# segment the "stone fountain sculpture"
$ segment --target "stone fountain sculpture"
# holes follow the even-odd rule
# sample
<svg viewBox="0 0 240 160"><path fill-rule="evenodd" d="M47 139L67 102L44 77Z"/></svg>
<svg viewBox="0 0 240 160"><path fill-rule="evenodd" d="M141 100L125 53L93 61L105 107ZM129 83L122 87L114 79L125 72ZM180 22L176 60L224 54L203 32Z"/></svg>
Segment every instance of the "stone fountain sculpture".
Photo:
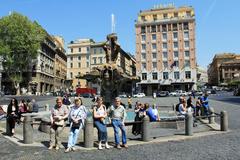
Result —
<svg viewBox="0 0 240 160"><path fill-rule="evenodd" d="M138 78L135 76L130 76L123 72L123 69L116 64L118 58L120 53L120 46L117 42L117 35L113 33L108 35L107 36L107 41L104 43L102 45L106 55L106 63L100 66L92 68L92 71L84 76L82 77L84 78L88 81L93 82L100 82L101 89L100 91L104 101L105 104L108 108L112 103L114 98L118 95L122 85L127 81L136 81Z"/></svg>

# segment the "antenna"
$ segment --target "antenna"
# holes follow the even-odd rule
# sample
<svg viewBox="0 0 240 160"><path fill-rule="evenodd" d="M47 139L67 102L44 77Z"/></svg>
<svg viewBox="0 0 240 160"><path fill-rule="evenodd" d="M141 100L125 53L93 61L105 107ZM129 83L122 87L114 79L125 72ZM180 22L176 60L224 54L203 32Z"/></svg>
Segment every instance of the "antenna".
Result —
<svg viewBox="0 0 240 160"><path fill-rule="evenodd" d="M114 14L111 14L111 28L113 30L111 30L113 34L115 31L115 19Z"/></svg>

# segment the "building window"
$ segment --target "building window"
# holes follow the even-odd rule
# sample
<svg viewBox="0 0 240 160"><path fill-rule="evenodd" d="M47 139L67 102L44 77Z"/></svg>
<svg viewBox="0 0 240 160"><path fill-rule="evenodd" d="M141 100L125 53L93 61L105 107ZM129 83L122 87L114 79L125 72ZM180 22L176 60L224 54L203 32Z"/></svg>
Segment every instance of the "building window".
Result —
<svg viewBox="0 0 240 160"><path fill-rule="evenodd" d="M103 53L103 50L104 49L100 48L100 54Z"/></svg>
<svg viewBox="0 0 240 160"><path fill-rule="evenodd" d="M78 66L78 68L81 68L81 63L79 61Z"/></svg>
<svg viewBox="0 0 240 160"><path fill-rule="evenodd" d="M153 69L157 69L157 62L152 62L152 67Z"/></svg>
<svg viewBox="0 0 240 160"><path fill-rule="evenodd" d="M142 54L142 59L145 60L146 60L146 53L142 53L141 56Z"/></svg>
<svg viewBox="0 0 240 160"><path fill-rule="evenodd" d="M163 79L166 80L168 79L168 72L163 72Z"/></svg>
<svg viewBox="0 0 240 160"><path fill-rule="evenodd" d="M156 40L156 34L152 34L152 40Z"/></svg>
<svg viewBox="0 0 240 160"><path fill-rule="evenodd" d="M174 58L178 58L179 54L178 55L178 51L174 51Z"/></svg>
<svg viewBox="0 0 240 160"><path fill-rule="evenodd" d="M168 62L166 61L163 62L163 67L166 68L168 68Z"/></svg>
<svg viewBox="0 0 240 160"><path fill-rule="evenodd" d="M101 65L103 62L102 61L102 57L99 57L99 61Z"/></svg>
<svg viewBox="0 0 240 160"><path fill-rule="evenodd" d="M173 31L178 31L178 29L177 24L173 24Z"/></svg>
<svg viewBox="0 0 240 160"><path fill-rule="evenodd" d="M146 73L142 73L142 80L147 80L147 74Z"/></svg>
<svg viewBox="0 0 240 160"><path fill-rule="evenodd" d="M180 79L179 72L174 72L174 79Z"/></svg>
<svg viewBox="0 0 240 160"><path fill-rule="evenodd" d="M73 48L71 48L71 53L73 53Z"/></svg>
<svg viewBox="0 0 240 160"><path fill-rule="evenodd" d="M157 15L153 15L153 20L156 21L157 19Z"/></svg>
<svg viewBox="0 0 240 160"><path fill-rule="evenodd" d="M93 57L93 61L95 62L92 63L97 64L97 58L95 57Z"/></svg>
<svg viewBox="0 0 240 160"><path fill-rule="evenodd" d="M81 48L79 48L79 52L81 52Z"/></svg>
<svg viewBox="0 0 240 160"><path fill-rule="evenodd" d="M70 60L73 61L73 57L70 57Z"/></svg>
<svg viewBox="0 0 240 160"><path fill-rule="evenodd" d="M141 20L144 21L146 21L145 16L141 16Z"/></svg>
<svg viewBox="0 0 240 160"><path fill-rule="evenodd" d="M141 29L141 33L146 33L146 31L145 26L142 26Z"/></svg>
<svg viewBox="0 0 240 160"><path fill-rule="evenodd" d="M188 23L184 23L183 26L184 30L188 30L189 28Z"/></svg>
<svg viewBox="0 0 240 160"><path fill-rule="evenodd" d="M178 48L178 42L174 42L174 48Z"/></svg>
<svg viewBox="0 0 240 160"><path fill-rule="evenodd" d="M157 58L157 54L158 53L154 52L152 54L152 59L156 59Z"/></svg>
<svg viewBox="0 0 240 160"><path fill-rule="evenodd" d="M184 46L185 48L189 48L189 41L184 41Z"/></svg>
<svg viewBox="0 0 240 160"><path fill-rule="evenodd" d="M183 66L188 67L190 66L190 61L189 60L185 60L185 65Z"/></svg>
<svg viewBox="0 0 240 160"><path fill-rule="evenodd" d="M142 41L146 41L146 35L142 35L142 37L141 35Z"/></svg>
<svg viewBox="0 0 240 160"><path fill-rule="evenodd" d="M156 25L152 25L154 26L151 26L151 31L152 33L156 32Z"/></svg>
<svg viewBox="0 0 240 160"><path fill-rule="evenodd" d="M167 33L162 33L162 38L163 40L167 40Z"/></svg>
<svg viewBox="0 0 240 160"><path fill-rule="evenodd" d="M174 16L175 18L178 17L178 12L174 12Z"/></svg>
<svg viewBox="0 0 240 160"><path fill-rule="evenodd" d="M167 43L163 43L163 49L167 49Z"/></svg>
<svg viewBox="0 0 240 160"><path fill-rule="evenodd" d="M179 67L179 61L174 61L174 63L175 67Z"/></svg>
<svg viewBox="0 0 240 160"><path fill-rule="evenodd" d="M190 11L186 11L186 15L187 17L191 17L191 12Z"/></svg>
<svg viewBox="0 0 240 160"><path fill-rule="evenodd" d="M156 50L156 48L157 48L155 43L153 43L152 46L152 50Z"/></svg>
<svg viewBox="0 0 240 160"><path fill-rule="evenodd" d="M146 44L142 44L142 50L146 50Z"/></svg>
<svg viewBox="0 0 240 160"><path fill-rule="evenodd" d="M157 80L158 79L158 75L157 72L153 72L155 73L152 73L152 78L153 80Z"/></svg>
<svg viewBox="0 0 240 160"><path fill-rule="evenodd" d="M168 18L168 14L166 12L164 15L163 13L163 18L166 19Z"/></svg>
<svg viewBox="0 0 240 160"><path fill-rule="evenodd" d="M89 55L86 55L86 59L89 60Z"/></svg>
<svg viewBox="0 0 240 160"><path fill-rule="evenodd" d="M185 78L187 79L191 79L191 71L185 71Z"/></svg>
<svg viewBox="0 0 240 160"><path fill-rule="evenodd" d="M87 48L87 52L89 52L90 48L89 47L85 47Z"/></svg>
<svg viewBox="0 0 240 160"><path fill-rule="evenodd" d="M96 48L94 48L94 54L98 53L97 52Z"/></svg>
<svg viewBox="0 0 240 160"><path fill-rule="evenodd" d="M70 63L70 68L73 68L73 63Z"/></svg>
<svg viewBox="0 0 240 160"><path fill-rule="evenodd" d="M81 60L81 56L78 56L78 60L80 61Z"/></svg>
<svg viewBox="0 0 240 160"><path fill-rule="evenodd" d="M73 74L74 73L70 72L70 78L73 78Z"/></svg>
<svg viewBox="0 0 240 160"><path fill-rule="evenodd" d="M189 51L185 51L185 57L189 57L190 55Z"/></svg>
<svg viewBox="0 0 240 160"><path fill-rule="evenodd" d="M167 58L168 56L167 52L163 52L163 58Z"/></svg>
<svg viewBox="0 0 240 160"><path fill-rule="evenodd" d="M162 32L167 32L167 28L166 25L162 25Z"/></svg>
<svg viewBox="0 0 240 160"><path fill-rule="evenodd" d="M178 33L177 32L173 32L173 39L177 39L178 37Z"/></svg>
<svg viewBox="0 0 240 160"><path fill-rule="evenodd" d="M142 69L146 69L146 63L142 63Z"/></svg>
<svg viewBox="0 0 240 160"><path fill-rule="evenodd" d="M186 31L184 33L184 39L189 39L189 33L190 32Z"/></svg>
<svg viewBox="0 0 240 160"><path fill-rule="evenodd" d="M89 62L86 63L87 67L89 67Z"/></svg>

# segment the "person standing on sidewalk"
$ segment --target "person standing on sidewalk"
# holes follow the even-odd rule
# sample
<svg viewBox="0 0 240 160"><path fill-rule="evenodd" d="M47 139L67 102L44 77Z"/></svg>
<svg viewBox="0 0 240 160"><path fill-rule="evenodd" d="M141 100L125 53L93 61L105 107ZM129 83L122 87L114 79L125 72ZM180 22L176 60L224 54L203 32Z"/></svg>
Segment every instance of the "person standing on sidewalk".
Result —
<svg viewBox="0 0 240 160"><path fill-rule="evenodd" d="M98 148L99 150L103 149L102 146L102 142L105 142L105 148L108 149L110 148L108 144L108 140L107 129L105 122L105 118L107 117L106 107L103 103L102 97L97 97L96 102L97 103L94 107L93 110L94 124L96 127L98 131L98 138L99 144Z"/></svg>
<svg viewBox="0 0 240 160"><path fill-rule="evenodd" d="M76 145L80 129L82 129L84 125L85 120L87 117L87 112L86 108L82 103L82 102L81 98L76 98L74 101L74 105L71 109L69 116L70 122L70 132L69 136L67 150L66 148L65 153L72 151L76 151L75 150L74 146Z"/></svg>
<svg viewBox="0 0 240 160"><path fill-rule="evenodd" d="M59 96L56 100L56 105L52 108L51 113L50 120L51 120L50 137L50 145L48 149L53 149L55 147L56 150L58 150L61 144L60 140L60 136L65 126L65 121L64 121L68 116L68 110L66 106L62 104L62 98L60 97Z"/></svg>
<svg viewBox="0 0 240 160"><path fill-rule="evenodd" d="M119 127L122 133L122 147L127 148L128 148L127 143L126 131L124 121L125 123L126 114L127 116L125 108L121 105L121 99L120 97L116 97L115 100L115 104L110 107L109 110L109 114L111 119L112 125L114 129L114 134L116 146L115 147L119 149L121 149L119 135Z"/></svg>

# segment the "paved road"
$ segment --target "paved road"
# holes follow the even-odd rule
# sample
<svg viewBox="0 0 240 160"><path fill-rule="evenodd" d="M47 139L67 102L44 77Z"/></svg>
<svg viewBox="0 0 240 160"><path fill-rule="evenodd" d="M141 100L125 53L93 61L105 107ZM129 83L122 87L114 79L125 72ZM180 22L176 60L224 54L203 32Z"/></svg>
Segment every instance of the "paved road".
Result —
<svg viewBox="0 0 240 160"><path fill-rule="evenodd" d="M219 92L216 94L210 95L210 99L212 99L224 102L235 104L240 105L240 97L238 96L233 96L233 92Z"/></svg>
<svg viewBox="0 0 240 160"><path fill-rule="evenodd" d="M174 141L163 143L155 143L144 145L130 146L128 150L124 149L120 150L115 149L99 151L98 150L90 151L81 151L65 154L62 149L58 152L53 151L49 151L45 148L31 147L20 147L7 140L0 134L0 159L37 159L35 160L42 159L109 159L125 159L123 160L132 159L144 160L148 159L155 160L153 159L186 160L193 160L191 159L203 160L201 159L208 160L225 159L236 160L240 159L240 117L239 119L240 111L240 106L236 104L213 100L212 97L209 104L215 108L216 112L220 112L222 110L226 110L229 114L229 125L231 132L223 134L218 135L208 136L196 139L181 141ZM156 103L164 105L178 102L177 101L177 97L167 97L165 98L158 98L155 102L150 98L139 99L145 102ZM46 99L46 101L40 101L44 103L47 102L54 102L54 99ZM138 99L133 99L135 101Z"/></svg>

